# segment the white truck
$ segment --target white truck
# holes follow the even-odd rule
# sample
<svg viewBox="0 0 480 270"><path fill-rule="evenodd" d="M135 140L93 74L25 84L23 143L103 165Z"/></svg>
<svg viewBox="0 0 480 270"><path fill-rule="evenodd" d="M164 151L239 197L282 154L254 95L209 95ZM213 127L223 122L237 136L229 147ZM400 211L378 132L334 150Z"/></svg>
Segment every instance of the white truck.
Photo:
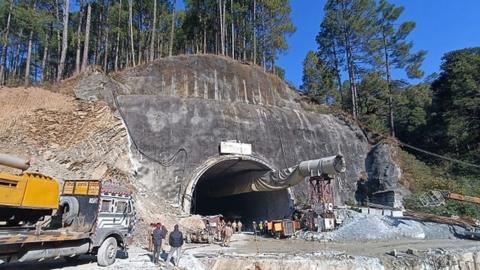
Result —
<svg viewBox="0 0 480 270"><path fill-rule="evenodd" d="M33 225L26 224L10 227L6 224L0 225L0 265L6 263L32 261L41 261L48 258L63 258L69 261L76 260L81 254L92 254L97 256L97 263L101 266L108 266L115 262L118 250L126 250L132 239L136 218L134 203L131 192L126 188L108 181L88 180L69 180L64 182L63 189L58 209L51 216L47 216Z"/></svg>

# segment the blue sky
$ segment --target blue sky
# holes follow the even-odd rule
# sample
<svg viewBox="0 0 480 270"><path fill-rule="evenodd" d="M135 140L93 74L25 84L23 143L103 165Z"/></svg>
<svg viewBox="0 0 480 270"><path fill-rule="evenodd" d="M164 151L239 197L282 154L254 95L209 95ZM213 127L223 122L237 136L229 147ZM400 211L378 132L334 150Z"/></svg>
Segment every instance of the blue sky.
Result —
<svg viewBox="0 0 480 270"><path fill-rule="evenodd" d="M417 26L408 38L414 42L414 51L424 49L428 52L422 67L426 75L439 71L442 55L449 51L469 47L480 46L480 0L390 0L395 4L404 6L405 10L401 17L400 22L411 20L416 22ZM292 19L298 31L288 38L289 50L279 57L278 64L286 70L286 80L297 86L301 85L302 75L302 63L309 50L316 50L317 46L315 40L323 15L323 6L327 0L289 0L292 8ZM395 71L394 75L397 79L407 78L403 72ZM184 9L183 0L177 0L177 8Z"/></svg>
<svg viewBox="0 0 480 270"><path fill-rule="evenodd" d="M442 55L446 52L467 47L480 46L480 0L459 0L455 1L449 0L394 0L390 2L406 7L400 19L400 23L406 20L416 21L417 26L409 37L414 43L414 50L423 49L429 51L422 67L426 75L439 71ZM280 56L278 64L286 69L286 80L297 86L301 85L302 75L302 62L308 51L316 49L315 37L319 30L319 26L323 17L323 6L326 1L310 0L289 0L292 7L292 19L297 28L297 32L287 39L290 47L286 54ZM406 78L405 74L401 72L394 72L395 78Z"/></svg>

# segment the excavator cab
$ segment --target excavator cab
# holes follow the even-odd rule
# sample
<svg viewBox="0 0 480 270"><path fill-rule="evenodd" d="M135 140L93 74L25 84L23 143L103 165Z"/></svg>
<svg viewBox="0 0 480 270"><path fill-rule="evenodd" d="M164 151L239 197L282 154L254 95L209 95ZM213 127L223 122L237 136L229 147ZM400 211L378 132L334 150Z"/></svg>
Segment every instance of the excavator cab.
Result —
<svg viewBox="0 0 480 270"><path fill-rule="evenodd" d="M53 211L58 208L59 200L59 184L55 179L41 174L35 173L24 172L29 166L28 162L18 158L6 155L0 155L0 165L22 170L21 174L14 174L0 171L0 226L17 226L23 224L34 224L43 217L47 215L51 215Z"/></svg>

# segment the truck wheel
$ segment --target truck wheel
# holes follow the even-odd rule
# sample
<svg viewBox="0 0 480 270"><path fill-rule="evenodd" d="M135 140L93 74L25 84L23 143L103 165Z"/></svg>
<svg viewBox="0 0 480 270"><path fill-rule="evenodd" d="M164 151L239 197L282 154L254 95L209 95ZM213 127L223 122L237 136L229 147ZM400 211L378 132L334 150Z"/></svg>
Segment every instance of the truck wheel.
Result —
<svg viewBox="0 0 480 270"><path fill-rule="evenodd" d="M65 196L61 196L60 199L60 206L62 210L62 222L64 226L70 226L73 222L79 211L79 205L78 201L75 197Z"/></svg>
<svg viewBox="0 0 480 270"><path fill-rule="evenodd" d="M98 250L97 257L97 264L100 266L108 266L114 263L116 258L117 248L118 250L117 241L114 237L107 237L109 238L105 239Z"/></svg>

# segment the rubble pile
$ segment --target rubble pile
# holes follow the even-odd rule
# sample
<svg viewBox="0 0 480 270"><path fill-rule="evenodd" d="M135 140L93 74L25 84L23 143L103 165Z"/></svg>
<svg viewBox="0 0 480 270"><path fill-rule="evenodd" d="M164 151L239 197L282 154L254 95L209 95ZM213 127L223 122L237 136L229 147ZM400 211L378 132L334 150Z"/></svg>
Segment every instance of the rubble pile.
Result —
<svg viewBox="0 0 480 270"><path fill-rule="evenodd" d="M339 212L343 217L343 223L339 228L333 231L325 232L309 232L301 231L297 232L296 237L302 239L313 241L330 241L341 242L358 241L381 240L406 239L444 239L455 238L457 233L461 233L464 229L460 227L449 225L430 222L422 222L405 218L392 217L388 216L363 214L352 210L343 209Z"/></svg>
<svg viewBox="0 0 480 270"><path fill-rule="evenodd" d="M0 145L3 153L11 154L24 158L31 158L33 163L29 171L38 172L52 177L60 181L68 179L107 179L119 182L133 190L136 198L136 209L138 221L136 229L137 236L135 240L137 244L146 245L148 239L149 223L162 222L171 231L182 211L177 207L173 206L163 198L142 185L135 177L136 171L130 160L131 154L126 130L120 118L104 102L93 102L77 100L70 96L53 92L39 88L5 88L0 89ZM19 173L13 169L2 167L2 170Z"/></svg>
<svg viewBox="0 0 480 270"><path fill-rule="evenodd" d="M37 88L3 88L0 92L0 146L3 152L27 158L33 157L33 165L31 169L53 177L59 180L68 179L83 179L110 178L125 182L131 173L131 167L128 157L128 151L127 134L123 128L120 120L116 118L105 104L77 101L70 97Z"/></svg>
<svg viewBox="0 0 480 270"><path fill-rule="evenodd" d="M193 215L193 216L182 218L179 222L180 227L184 229L184 230L193 231L201 230L205 229L205 224L202 219L200 215Z"/></svg>
<svg viewBox="0 0 480 270"><path fill-rule="evenodd" d="M232 269L260 269L264 270L285 269L297 270L318 269L336 269L340 270L347 269L385 269L379 259L360 256L350 256L342 252L330 251L318 252L303 254L280 254L274 253L264 254L226 254L218 258L213 257L200 259L207 269L223 270Z"/></svg>

